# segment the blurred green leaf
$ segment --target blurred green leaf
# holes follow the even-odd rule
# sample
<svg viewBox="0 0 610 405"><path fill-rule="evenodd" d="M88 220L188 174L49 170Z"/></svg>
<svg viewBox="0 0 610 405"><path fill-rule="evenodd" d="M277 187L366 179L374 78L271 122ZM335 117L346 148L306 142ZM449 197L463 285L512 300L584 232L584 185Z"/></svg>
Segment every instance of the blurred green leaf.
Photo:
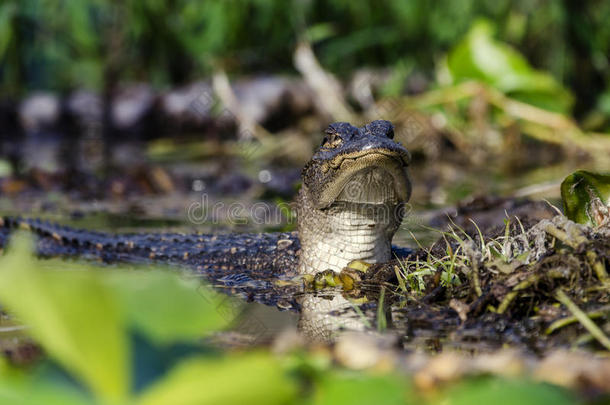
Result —
<svg viewBox="0 0 610 405"><path fill-rule="evenodd" d="M97 89L101 87L103 81L102 78L103 74L102 70L103 66L98 59L93 58L89 59L83 58L77 61L72 61L68 66L64 73L69 81L72 85L88 89Z"/></svg>
<svg viewBox="0 0 610 405"><path fill-rule="evenodd" d="M178 341L193 340L199 338L212 331L221 329L234 319L224 315L220 307L230 307L234 310L238 304L233 299L216 292L194 280L186 280L169 271L137 271L135 272L118 272L108 275L107 279L118 298L121 307L125 311L128 322L154 342L162 344L174 343Z"/></svg>
<svg viewBox="0 0 610 405"><path fill-rule="evenodd" d="M4 405L38 405L42 404L47 405L91 405L95 403L92 399L87 397L81 392L77 392L74 388L51 381L37 380L21 376L14 376L10 378L4 378L0 380L0 402Z"/></svg>
<svg viewBox="0 0 610 405"><path fill-rule="evenodd" d="M308 27L305 33L305 36L309 42L314 43L325 40L332 37L334 35L336 35L336 29L333 24L329 23L320 23Z"/></svg>
<svg viewBox="0 0 610 405"><path fill-rule="evenodd" d="M329 372L320 379L318 387L314 395L313 403L317 405L360 405L358 404L366 405L401 404L416 403L408 400L414 397L411 387L406 378L402 378L397 375L387 375L373 376L360 373L358 374L350 372Z"/></svg>
<svg viewBox="0 0 610 405"><path fill-rule="evenodd" d="M561 192L565 215L570 219L578 223L596 226L600 224L605 217L610 206L610 174L605 174L595 173L581 170L573 173L564 179L561 185Z"/></svg>
<svg viewBox="0 0 610 405"><path fill-rule="evenodd" d="M5 3L0 5L0 60L2 60L5 55L13 37L13 27L11 21L15 14L17 9L16 5L10 2Z"/></svg>
<svg viewBox="0 0 610 405"><path fill-rule="evenodd" d="M6 177L11 175L12 173L12 168L10 162L6 160L2 159L0 159L0 177Z"/></svg>
<svg viewBox="0 0 610 405"><path fill-rule="evenodd" d="M515 404L524 405L574 405L578 403L566 391L552 385L528 381L514 380L498 378L483 378L479 379L466 381L451 389L446 390L437 403L445 405L469 405L478 404L511 405Z"/></svg>
<svg viewBox="0 0 610 405"><path fill-rule="evenodd" d="M405 59L399 61L392 67L392 71L390 77L383 85L380 92L385 96L399 97L404 92L404 88L407 78L412 72L414 68L414 64L410 61Z"/></svg>
<svg viewBox="0 0 610 405"><path fill-rule="evenodd" d="M597 103L597 107L599 111L608 116L610 116L610 91L607 91L600 96Z"/></svg>
<svg viewBox="0 0 610 405"><path fill-rule="evenodd" d="M480 80L515 98L543 108L565 113L569 111L572 103L572 98L568 91L559 84L550 74L538 71L532 68L523 55L508 45L495 40L493 36L493 29L491 24L483 19L474 24L463 41L458 44L450 53L448 57L448 67L454 81L458 82L466 80Z"/></svg>
<svg viewBox="0 0 610 405"><path fill-rule="evenodd" d="M129 349L125 333L122 329L121 315L111 296L103 287L93 272L60 271L56 268L44 269L42 264L31 257L29 240L18 234L6 255L0 259L0 301L29 327L29 331L53 358L86 384L101 398L117 401L125 397L130 383L129 360Z"/></svg>
<svg viewBox="0 0 610 405"><path fill-rule="evenodd" d="M269 355L261 353L256 353L238 356L229 356L225 358L214 360L202 358L195 358L185 361L174 368L167 377L144 392L137 403L141 405L163 405L170 404L177 405L234 404L238 405L245 404L251 405L262 404L283 404L296 399L297 390L294 381L286 375L281 364Z"/></svg>

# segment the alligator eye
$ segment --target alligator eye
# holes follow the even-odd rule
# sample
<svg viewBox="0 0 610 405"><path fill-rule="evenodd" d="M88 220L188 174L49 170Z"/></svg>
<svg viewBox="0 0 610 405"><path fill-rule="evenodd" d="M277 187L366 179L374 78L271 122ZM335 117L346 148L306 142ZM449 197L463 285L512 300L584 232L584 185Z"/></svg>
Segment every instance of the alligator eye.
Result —
<svg viewBox="0 0 610 405"><path fill-rule="evenodd" d="M322 143L322 147L330 148L334 148L338 146L342 143L342 137L335 133L330 133L323 139Z"/></svg>

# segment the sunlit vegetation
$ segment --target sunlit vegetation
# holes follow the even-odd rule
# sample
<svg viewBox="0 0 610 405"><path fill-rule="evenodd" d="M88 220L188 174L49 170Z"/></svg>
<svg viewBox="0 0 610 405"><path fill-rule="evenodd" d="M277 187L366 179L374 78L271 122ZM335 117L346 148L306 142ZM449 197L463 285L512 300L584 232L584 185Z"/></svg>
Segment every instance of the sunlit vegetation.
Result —
<svg viewBox="0 0 610 405"><path fill-rule="evenodd" d="M597 227L606 226L610 223L610 174L606 173L593 173L585 171L577 171L566 178L561 185L561 189L564 211L567 217L576 222Z"/></svg>

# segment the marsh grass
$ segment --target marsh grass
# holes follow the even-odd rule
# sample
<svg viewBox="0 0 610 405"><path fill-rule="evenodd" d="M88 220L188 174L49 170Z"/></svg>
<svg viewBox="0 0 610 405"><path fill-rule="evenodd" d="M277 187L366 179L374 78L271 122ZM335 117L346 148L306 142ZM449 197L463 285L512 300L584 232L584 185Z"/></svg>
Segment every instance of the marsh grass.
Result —
<svg viewBox="0 0 610 405"><path fill-rule="evenodd" d="M398 311L424 321L424 329L441 330L448 325L453 339L466 329L481 329L480 339L485 340L485 328L490 326L489 322L509 321L512 329L523 328L521 339L528 347L579 346L594 342L593 348L610 350L610 346L607 334L610 330L610 284L602 277L607 271L610 248L607 228L578 225L562 216L557 216L551 220L543 220L535 224L524 224L517 218L506 218L503 228L486 234L473 221L471 230L467 231L453 222L447 230L436 230L440 239L430 248L421 247L415 254L405 258L396 258L394 268L395 281L386 284L386 298L400 303ZM492 339L500 342L515 338L498 333Z"/></svg>

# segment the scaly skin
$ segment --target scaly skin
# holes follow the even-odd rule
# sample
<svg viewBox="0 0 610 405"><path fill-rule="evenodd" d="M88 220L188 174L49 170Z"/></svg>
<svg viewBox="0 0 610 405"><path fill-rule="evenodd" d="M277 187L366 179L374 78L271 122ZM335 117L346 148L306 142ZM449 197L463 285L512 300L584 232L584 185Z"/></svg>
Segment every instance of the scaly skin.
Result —
<svg viewBox="0 0 610 405"><path fill-rule="evenodd" d="M287 279L297 275L298 258L297 253L300 249L300 243L296 233L234 234L209 235L201 234L157 233L116 234L76 229L35 219L8 218L0 219L0 246L4 246L12 232L17 229L31 231L37 238L36 249L39 256L46 257L76 257L110 263L155 264L184 267L191 269L202 275L214 285L227 288L232 292L247 299L288 308L294 307L294 299L286 298L288 291L276 289L273 282L278 279Z"/></svg>
<svg viewBox="0 0 610 405"><path fill-rule="evenodd" d="M193 269L217 286L229 288L232 292L263 303L285 307L294 306L295 301L290 289L275 287L274 280L288 279L301 274L314 274L327 269L339 271L353 260L363 260L373 264L385 262L393 258L391 240L402 219L402 207L410 195L410 184L406 170L410 155L402 146L392 140L394 127L387 121L375 121L361 128L357 128L345 123L332 124L326 131L327 136L320 148L303 170L303 184L296 201L299 233L283 233L210 235L196 234L113 234L73 229L33 219L3 218L0 222L0 244L4 246L10 233L17 228L28 229L37 236L37 251L40 256L68 256L95 259L105 262L150 263L176 265ZM401 256L407 251L395 248L395 253ZM308 302L300 302L304 306L309 306Z"/></svg>

